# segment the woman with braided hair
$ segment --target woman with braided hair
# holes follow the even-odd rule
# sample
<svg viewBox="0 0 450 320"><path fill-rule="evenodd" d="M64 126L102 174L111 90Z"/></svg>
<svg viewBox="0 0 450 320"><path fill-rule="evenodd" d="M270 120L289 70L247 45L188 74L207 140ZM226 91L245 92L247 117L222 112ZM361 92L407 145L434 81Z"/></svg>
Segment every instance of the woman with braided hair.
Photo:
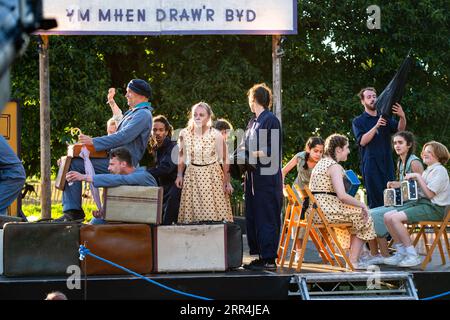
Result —
<svg viewBox="0 0 450 320"><path fill-rule="evenodd" d="M326 217L329 223L352 223L351 235L345 236L344 232L340 232L341 243L344 248L350 248L350 254L349 258L355 269L359 269L363 266L358 265L358 259L365 241L371 240L375 238L375 232L372 220L368 212L367 206L346 193L343 180L344 170L339 162L346 161L349 153L349 143L347 137L337 134L333 134L326 139L325 144L324 156L317 164L312 171L309 186ZM314 221L320 223L316 215ZM310 212L312 204L311 203L308 212Z"/></svg>

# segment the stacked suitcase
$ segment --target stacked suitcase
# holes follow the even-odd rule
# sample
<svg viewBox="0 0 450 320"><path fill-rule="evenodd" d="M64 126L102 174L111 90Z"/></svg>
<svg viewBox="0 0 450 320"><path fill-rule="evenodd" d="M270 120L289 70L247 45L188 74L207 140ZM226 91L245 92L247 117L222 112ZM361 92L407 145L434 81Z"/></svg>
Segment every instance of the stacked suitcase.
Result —
<svg viewBox="0 0 450 320"><path fill-rule="evenodd" d="M83 263L79 259L79 245L83 245L94 254L140 274L163 272L197 272L224 271L241 266L243 253L241 228L235 223L217 223L165 226L161 225L162 189L155 187L119 187L108 190L107 194L113 195L114 202L129 201L128 205L115 205L111 199L106 198L106 219L116 222L103 225L88 225L72 223L39 222L35 223L7 222L0 231L0 274L11 277L34 276L67 276L66 271L69 266L78 265L86 275L112 275L127 274L123 270L87 255ZM129 195L142 195L135 198ZM149 188L144 193L142 188ZM117 211L117 207L124 208Z"/></svg>

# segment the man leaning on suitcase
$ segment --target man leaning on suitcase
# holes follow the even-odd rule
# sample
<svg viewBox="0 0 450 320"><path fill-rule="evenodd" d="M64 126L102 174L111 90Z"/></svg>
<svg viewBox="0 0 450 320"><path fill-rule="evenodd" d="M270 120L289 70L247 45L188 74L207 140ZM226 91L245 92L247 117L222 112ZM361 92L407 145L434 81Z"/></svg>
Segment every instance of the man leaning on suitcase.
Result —
<svg viewBox="0 0 450 320"><path fill-rule="evenodd" d="M102 187L104 188L115 187L124 185L137 186L157 186L157 183L155 179L144 167L140 168L135 168L132 163L132 158L130 152L124 147L119 147L110 151L110 157L108 169L111 173L109 174L98 174L91 176L73 171L67 173L66 178L68 182L80 181L93 182L94 187L98 188ZM94 211L94 217L89 224L102 224L106 223L104 219L104 213L102 212Z"/></svg>
<svg viewBox="0 0 450 320"><path fill-rule="evenodd" d="M152 90L150 86L146 81L139 79L133 79L128 83L126 95L127 101L130 108L124 115L118 125L116 133L94 138L81 134L79 137L79 142L86 145L93 145L96 151L108 150L122 146L127 148L131 154L132 162L132 166L137 166L144 154L151 133L152 119L151 111L153 110L149 101L152 96ZM64 216L57 221L70 221L84 219L85 216L81 206L81 195L82 189L81 182L76 181L72 184L66 182L63 194L63 208ZM108 158L99 158L97 159L91 159L96 174L103 174L108 173L109 162ZM69 171L75 171L84 174L84 162L82 158L74 158L71 163Z"/></svg>

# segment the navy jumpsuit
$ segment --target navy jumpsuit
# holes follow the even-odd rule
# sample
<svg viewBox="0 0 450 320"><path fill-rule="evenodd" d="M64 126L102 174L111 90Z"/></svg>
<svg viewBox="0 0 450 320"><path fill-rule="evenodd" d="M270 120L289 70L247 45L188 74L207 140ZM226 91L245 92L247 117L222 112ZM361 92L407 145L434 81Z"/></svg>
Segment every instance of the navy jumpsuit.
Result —
<svg viewBox="0 0 450 320"><path fill-rule="evenodd" d="M386 187L387 181L394 181L394 166L392 154L391 135L397 132L398 121L392 118L389 119L387 125L380 127L372 140L364 147L360 145L362 136L373 128L377 123L379 116L372 116L365 112L353 120L352 125L353 132L359 147L361 171L363 177L364 185L366 189L369 208L376 208L384 205L383 196L383 191Z"/></svg>
<svg viewBox="0 0 450 320"><path fill-rule="evenodd" d="M263 151L268 157L255 159L250 156L249 161L256 164L256 170L250 172L247 171L245 177L245 206L247 237L251 255L259 255L261 259L276 259L280 232L282 201L281 151L282 141L282 134L279 120L269 111L265 110L258 117L250 120L245 137L245 141L251 155L253 151Z"/></svg>

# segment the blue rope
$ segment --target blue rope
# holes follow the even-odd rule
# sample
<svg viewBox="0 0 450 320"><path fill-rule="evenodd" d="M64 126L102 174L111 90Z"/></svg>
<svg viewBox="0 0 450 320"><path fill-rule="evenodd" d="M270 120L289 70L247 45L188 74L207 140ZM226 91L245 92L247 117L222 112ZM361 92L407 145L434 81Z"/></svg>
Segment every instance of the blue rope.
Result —
<svg viewBox="0 0 450 320"><path fill-rule="evenodd" d="M95 258L127 272L134 275L139 278L163 288L178 294L202 300L213 300L213 299L191 294L171 288L165 285L159 283L151 279L145 277L133 271L114 263L110 261L100 257L90 252L91 251L82 245L81 244L79 250L80 256L80 260L84 260L85 256L89 255Z"/></svg>
<svg viewBox="0 0 450 320"><path fill-rule="evenodd" d="M421 299L419 300L423 300L426 301L431 300L445 296L450 294L450 291L447 292L433 296Z"/></svg>

